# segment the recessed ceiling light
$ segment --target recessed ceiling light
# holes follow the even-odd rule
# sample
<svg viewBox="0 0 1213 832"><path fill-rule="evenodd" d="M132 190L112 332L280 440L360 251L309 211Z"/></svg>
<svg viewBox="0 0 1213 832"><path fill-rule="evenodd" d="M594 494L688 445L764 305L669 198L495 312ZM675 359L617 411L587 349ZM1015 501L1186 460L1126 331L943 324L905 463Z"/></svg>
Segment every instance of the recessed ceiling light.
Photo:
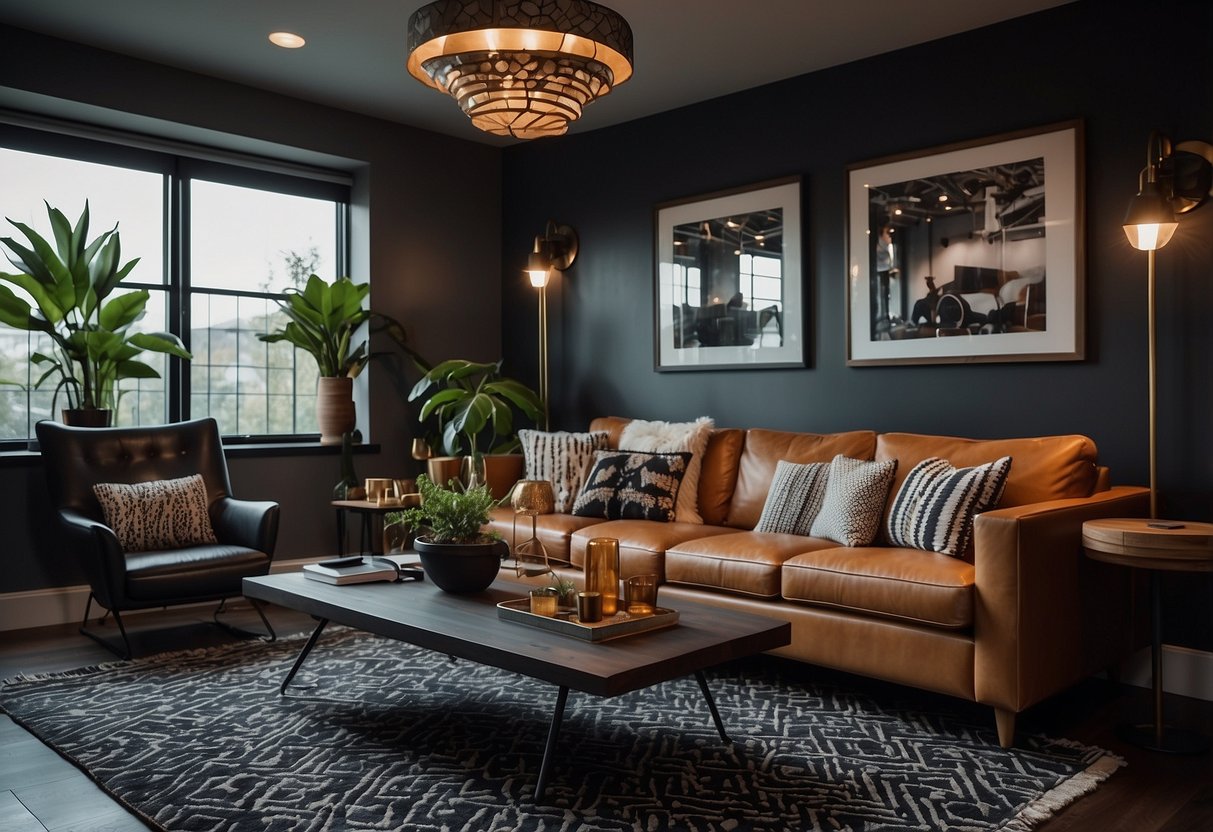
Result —
<svg viewBox="0 0 1213 832"><path fill-rule="evenodd" d="M274 32L268 35L268 39L274 44L280 47L290 49L302 48L306 42L304 38L299 35L288 32Z"/></svg>

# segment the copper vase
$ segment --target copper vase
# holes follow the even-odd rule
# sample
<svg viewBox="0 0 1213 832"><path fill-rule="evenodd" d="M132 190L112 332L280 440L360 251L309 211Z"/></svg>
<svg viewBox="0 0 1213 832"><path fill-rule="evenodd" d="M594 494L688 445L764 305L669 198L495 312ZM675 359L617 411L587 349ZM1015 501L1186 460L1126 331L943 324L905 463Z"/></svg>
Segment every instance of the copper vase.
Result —
<svg viewBox="0 0 1213 832"><path fill-rule="evenodd" d="M619 584L619 541L613 538L592 538L587 545L585 568L585 584L587 592L597 592L601 594L602 604L602 616L607 617L615 615L618 610Z"/></svg>

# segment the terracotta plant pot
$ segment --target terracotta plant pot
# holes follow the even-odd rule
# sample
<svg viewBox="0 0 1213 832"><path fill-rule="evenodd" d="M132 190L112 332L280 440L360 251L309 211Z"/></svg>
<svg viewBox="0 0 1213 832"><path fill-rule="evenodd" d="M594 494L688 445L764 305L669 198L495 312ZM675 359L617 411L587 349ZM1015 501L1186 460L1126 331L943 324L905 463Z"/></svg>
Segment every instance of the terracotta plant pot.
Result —
<svg viewBox="0 0 1213 832"><path fill-rule="evenodd" d="M503 540L474 544L440 544L431 542L423 536L414 540L414 547L420 556L421 563L427 579L446 592L460 594L480 592L487 588L497 576L501 563L509 554L509 547Z"/></svg>
<svg viewBox="0 0 1213 832"><path fill-rule="evenodd" d="M356 425L355 406L352 397L353 380L348 377L319 377L317 385L316 410L322 445L341 445L343 434L354 430Z"/></svg>
<svg viewBox="0 0 1213 832"><path fill-rule="evenodd" d="M514 486L524 475L524 458L522 454L490 454L484 456L488 484L494 497L499 500L511 493Z"/></svg>

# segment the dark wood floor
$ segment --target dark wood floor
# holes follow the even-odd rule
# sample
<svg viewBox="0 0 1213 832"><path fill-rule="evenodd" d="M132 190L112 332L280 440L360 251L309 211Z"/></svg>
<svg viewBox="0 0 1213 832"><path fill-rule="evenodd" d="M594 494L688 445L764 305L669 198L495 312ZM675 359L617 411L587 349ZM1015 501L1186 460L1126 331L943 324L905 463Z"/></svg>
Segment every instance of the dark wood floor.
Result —
<svg viewBox="0 0 1213 832"><path fill-rule="evenodd" d="M1213 828L1213 756L1165 756L1126 745L1115 736L1115 726L1126 718L1143 719L1149 708L1148 691L1092 679L1020 716L1020 728L1103 747L1125 758L1128 763L1099 788L1038 828L1042 832L1073 832L1077 830L1141 832L1210 832ZM145 829L144 825L101 792L87 777L5 716L0 714L0 830L7 832L122 832ZM115 657L78 633L74 625L0 634L0 680L21 674L53 672L109 661ZM137 652L209 646L233 638L209 623L209 611L189 609L132 616L128 623L138 631ZM882 696L920 699L923 707L972 708L974 713L988 715L987 709L942 697L839 674L829 674L834 680ZM1213 736L1213 703L1169 696L1165 706L1172 721ZM288 610L270 609L271 619L281 635L311 630L311 619ZM229 620L253 630L259 625L252 611L236 609ZM823 675L822 669L799 666L793 672Z"/></svg>

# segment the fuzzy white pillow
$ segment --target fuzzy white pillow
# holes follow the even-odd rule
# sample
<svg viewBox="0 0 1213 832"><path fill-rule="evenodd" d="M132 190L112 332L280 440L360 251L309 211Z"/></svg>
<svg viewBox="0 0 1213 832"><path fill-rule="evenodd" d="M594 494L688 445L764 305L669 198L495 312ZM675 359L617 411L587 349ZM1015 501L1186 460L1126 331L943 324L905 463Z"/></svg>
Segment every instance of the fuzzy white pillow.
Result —
<svg viewBox="0 0 1213 832"><path fill-rule="evenodd" d="M703 457L710 434L714 427L714 420L710 417L701 417L693 422L674 423L662 421L633 420L622 429L618 445L620 450L660 453L690 452L692 456L687 466L677 498L675 517L676 522L702 524L703 520L698 511L698 487Z"/></svg>

